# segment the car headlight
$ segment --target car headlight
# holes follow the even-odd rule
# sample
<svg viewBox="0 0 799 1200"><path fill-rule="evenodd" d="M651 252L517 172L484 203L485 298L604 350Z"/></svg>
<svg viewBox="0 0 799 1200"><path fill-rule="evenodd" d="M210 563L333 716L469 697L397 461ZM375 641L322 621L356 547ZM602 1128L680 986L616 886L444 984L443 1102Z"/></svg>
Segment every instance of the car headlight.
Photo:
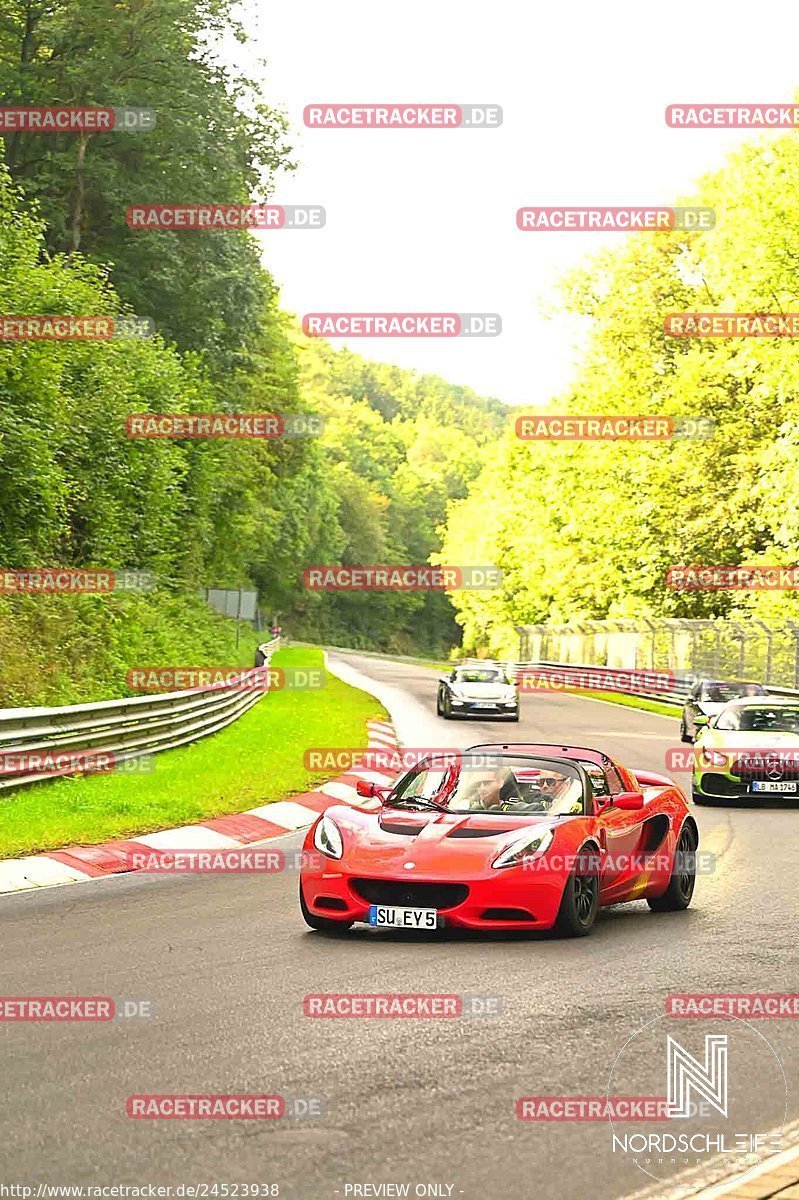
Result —
<svg viewBox="0 0 799 1200"><path fill-rule="evenodd" d="M553 828L548 827L533 831L527 830L522 837L516 837L492 862L492 868L502 868L517 865L523 859L530 856L543 854L550 846L554 837Z"/></svg>
<svg viewBox="0 0 799 1200"><path fill-rule="evenodd" d="M313 841L316 849L326 856L339 860L343 855L343 842L341 832L333 820L328 815L323 815L315 828Z"/></svg>
<svg viewBox="0 0 799 1200"><path fill-rule="evenodd" d="M702 748L700 752L700 765L726 767L728 764L728 755L715 750L707 748Z"/></svg>

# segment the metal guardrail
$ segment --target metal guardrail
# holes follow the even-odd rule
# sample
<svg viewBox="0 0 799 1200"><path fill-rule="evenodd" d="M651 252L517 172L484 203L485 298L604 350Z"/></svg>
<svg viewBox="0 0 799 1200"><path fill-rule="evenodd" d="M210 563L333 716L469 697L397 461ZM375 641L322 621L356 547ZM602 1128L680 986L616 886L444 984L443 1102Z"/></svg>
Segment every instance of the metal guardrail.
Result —
<svg viewBox="0 0 799 1200"><path fill-rule="evenodd" d="M672 675L674 685L667 690L657 691L650 689L611 689L598 687L590 690L618 690L620 695L629 695L638 698L646 698L681 707L685 702L691 689L701 676L692 674L645 669L633 670L600 665L547 660L540 661L465 659L463 665L474 666L496 665L501 667L515 680L524 669L534 670L540 668L574 674L632 676ZM791 697L799 697L799 690L765 685L768 695Z"/></svg>
<svg viewBox="0 0 799 1200"><path fill-rule="evenodd" d="M620 695L628 695L637 698L645 698L682 707L696 679L691 675L682 676L666 671L639 670L635 671L593 664L581 664L541 660L537 662L517 662L505 664L506 670L511 671L515 677L524 669L534 670L540 668L571 673L576 675L584 673L590 677L599 675L627 677L646 676L672 676L673 686L663 690L654 690L650 688L609 688L600 686L585 690L606 691L618 691Z"/></svg>
<svg viewBox="0 0 799 1200"><path fill-rule="evenodd" d="M19 766L37 756L43 765L49 758L65 756L73 763L82 759L92 763L95 771L100 760L107 759L112 765L185 745L227 727L252 707L265 692L260 689L243 689L237 682L145 696L126 698L71 706L0 709L0 791L66 775L85 773L70 766L53 769L24 770ZM279 645L278 638L258 648L264 651L266 666Z"/></svg>

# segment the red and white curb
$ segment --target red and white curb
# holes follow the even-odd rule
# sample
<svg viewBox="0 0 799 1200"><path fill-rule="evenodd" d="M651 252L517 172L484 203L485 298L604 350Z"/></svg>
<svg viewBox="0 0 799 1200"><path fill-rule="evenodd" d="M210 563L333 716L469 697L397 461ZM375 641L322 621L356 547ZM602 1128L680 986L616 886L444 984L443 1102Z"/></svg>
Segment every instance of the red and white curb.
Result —
<svg viewBox="0 0 799 1200"><path fill-rule="evenodd" d="M0 894L84 881L88 879L131 872L131 855L147 850L227 850L262 842L311 825L318 815L331 805L344 802L360 807L377 807L379 801L359 798L355 789L359 779L380 783L390 783L397 774L356 767L310 791L283 801L275 801L244 812L226 815L200 823L95 845L77 845L32 856L0 861ZM369 749L389 750L399 748L393 725L380 720L369 720L367 724Z"/></svg>

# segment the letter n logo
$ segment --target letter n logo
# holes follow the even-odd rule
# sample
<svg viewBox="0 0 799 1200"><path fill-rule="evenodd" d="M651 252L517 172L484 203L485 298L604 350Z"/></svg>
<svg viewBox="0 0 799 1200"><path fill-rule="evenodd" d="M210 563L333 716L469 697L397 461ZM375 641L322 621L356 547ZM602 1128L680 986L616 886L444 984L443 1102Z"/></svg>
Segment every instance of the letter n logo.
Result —
<svg viewBox="0 0 799 1200"><path fill-rule="evenodd" d="M684 1049L675 1039L667 1035L667 1114L669 1118L686 1118L691 1117L690 1092L710 1103L722 1116L727 1117L727 1070L728 1040L726 1035L705 1035L705 1060L703 1065Z"/></svg>

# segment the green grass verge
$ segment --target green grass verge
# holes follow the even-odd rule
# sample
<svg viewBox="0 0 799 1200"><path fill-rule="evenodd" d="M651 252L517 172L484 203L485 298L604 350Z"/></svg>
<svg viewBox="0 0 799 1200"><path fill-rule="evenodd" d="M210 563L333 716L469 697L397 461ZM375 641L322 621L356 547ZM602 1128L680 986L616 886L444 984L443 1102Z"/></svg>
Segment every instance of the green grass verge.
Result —
<svg viewBox="0 0 799 1200"><path fill-rule="evenodd" d="M376 699L327 674L324 688L313 691L278 691L266 696L232 726L193 745L155 756L152 774L92 776L31 785L0 801L0 859L79 843L95 843L182 825L248 809L308 790L330 774L309 772L302 763L305 749L311 747L366 747L366 719L386 716ZM322 666L322 653L319 649L287 648L273 658L274 666Z"/></svg>

